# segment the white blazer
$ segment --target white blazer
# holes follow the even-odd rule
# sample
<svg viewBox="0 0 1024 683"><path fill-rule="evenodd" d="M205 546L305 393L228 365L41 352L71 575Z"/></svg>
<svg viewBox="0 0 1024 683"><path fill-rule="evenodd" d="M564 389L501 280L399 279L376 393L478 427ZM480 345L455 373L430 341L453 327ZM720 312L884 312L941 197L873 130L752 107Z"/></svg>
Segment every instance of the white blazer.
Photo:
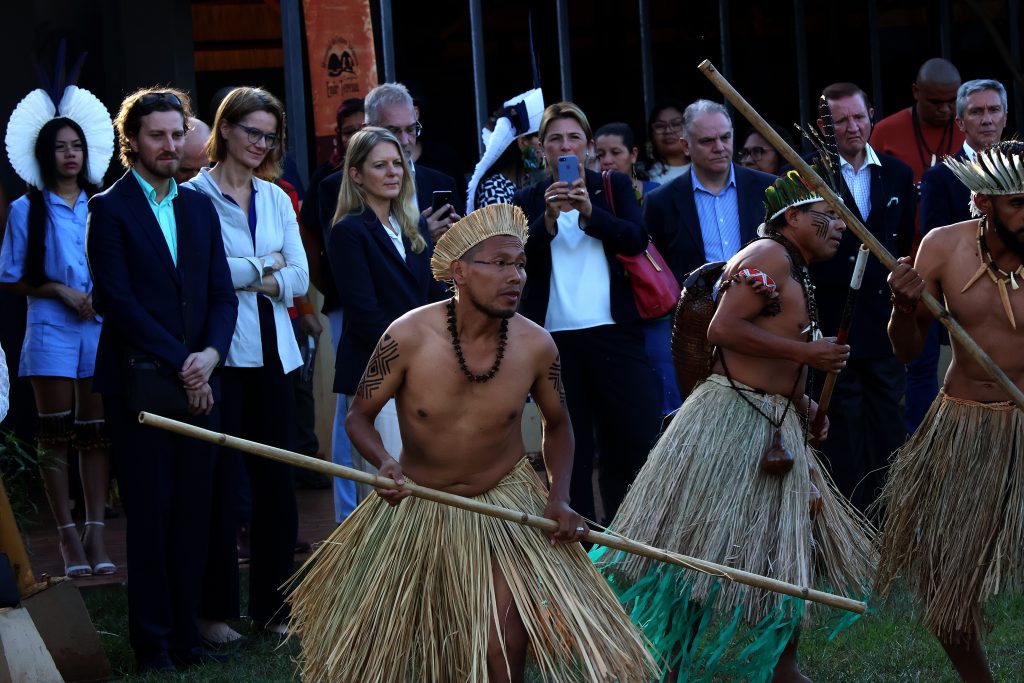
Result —
<svg viewBox="0 0 1024 683"><path fill-rule="evenodd" d="M278 350L282 366L286 373L300 366L302 361L287 309L296 297L306 294L309 284L308 265L292 203L286 193L274 184L257 178L253 179L257 221L254 246L248 222L248 207L244 210L224 195L209 174L209 169L205 168L185 185L209 196L218 212L227 260L239 303L237 321L225 365L231 367L262 367L263 359L257 304L257 293L243 290L246 286L259 284L263 270L262 257L275 252L283 254L286 266L273 274L279 286L279 297L272 298Z"/></svg>

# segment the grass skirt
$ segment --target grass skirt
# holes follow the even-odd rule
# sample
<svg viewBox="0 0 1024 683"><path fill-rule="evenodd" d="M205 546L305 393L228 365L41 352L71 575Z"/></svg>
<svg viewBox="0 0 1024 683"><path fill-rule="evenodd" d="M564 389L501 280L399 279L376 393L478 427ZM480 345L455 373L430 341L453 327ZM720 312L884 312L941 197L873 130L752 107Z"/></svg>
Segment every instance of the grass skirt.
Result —
<svg viewBox="0 0 1024 683"><path fill-rule="evenodd" d="M808 446L799 417L791 407L782 428L782 443L796 459L790 472L780 477L761 471L760 460L776 429L738 394L721 375L714 375L694 389L653 449L612 523L612 530L642 542L803 586L836 591L859 599L866 595L874 570L871 525L840 495ZM705 680L718 673L727 680L767 680L780 654L800 626L810 622L810 603L794 598L600 547L590 553L669 666L681 668L680 680ZM785 398L748 391L744 394L777 423L786 407ZM808 505L813 483L822 496L822 509L813 520ZM736 650L738 641L746 644L725 658L726 649Z"/></svg>
<svg viewBox="0 0 1024 683"><path fill-rule="evenodd" d="M952 397L940 392L918 430L895 457L879 504L886 508L877 585L880 594L886 594L898 574L904 574L922 604L923 626L946 642L980 634L983 629L983 606L987 599L1005 589L1019 589L1024 575L1024 416L1011 402L984 404Z"/></svg>
<svg viewBox="0 0 1024 683"><path fill-rule="evenodd" d="M476 683L488 679L486 659L490 623L501 618L496 609L492 580L492 566L505 576L527 632L530 646L544 682L597 681L648 681L656 667L647 645L579 544L551 547L546 536L538 530L413 497L392 508L375 495L365 500L314 554L299 573L304 576L292 594L290 630L301 637L301 674L305 681L373 682ZM475 499L541 516L548 494L525 458L495 487Z"/></svg>

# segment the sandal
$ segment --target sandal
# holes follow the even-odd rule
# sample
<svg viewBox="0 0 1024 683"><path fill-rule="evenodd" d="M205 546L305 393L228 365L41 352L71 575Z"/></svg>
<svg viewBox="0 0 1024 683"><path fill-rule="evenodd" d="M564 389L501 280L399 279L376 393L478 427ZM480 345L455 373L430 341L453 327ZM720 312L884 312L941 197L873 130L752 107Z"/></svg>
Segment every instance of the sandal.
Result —
<svg viewBox="0 0 1024 683"><path fill-rule="evenodd" d="M98 576L105 576L117 573L117 566L108 560L94 564L91 568L92 574ZM82 540L84 544L86 531L88 526L94 526L105 527L104 521L85 521L82 536Z"/></svg>
<svg viewBox="0 0 1024 683"><path fill-rule="evenodd" d="M64 559L65 565L65 575L69 578L82 578L91 576L93 573L93 568L88 564L68 564L65 554L65 545L62 539L59 542L61 555ZM67 529L76 529L76 524L72 522L64 525L58 525L57 528L59 533Z"/></svg>

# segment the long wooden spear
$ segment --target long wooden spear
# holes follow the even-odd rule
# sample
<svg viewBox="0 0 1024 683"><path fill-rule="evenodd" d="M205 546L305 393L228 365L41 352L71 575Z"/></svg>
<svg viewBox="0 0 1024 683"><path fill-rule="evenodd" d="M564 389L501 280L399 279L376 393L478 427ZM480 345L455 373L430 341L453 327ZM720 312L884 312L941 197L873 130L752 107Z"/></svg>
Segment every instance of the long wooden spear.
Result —
<svg viewBox="0 0 1024 683"><path fill-rule="evenodd" d="M709 60L705 60L697 67L771 145L799 172L801 179L811 185L814 189L839 215L846 225L890 272L896 265L896 260L863 224L850 211L839 196L832 191L805 160L781 138L757 112L714 67ZM949 313L941 303L926 291L922 295L921 300L936 319L949 330L950 335L1009 396L1020 409L1024 411L1024 394L978 345Z"/></svg>
<svg viewBox="0 0 1024 683"><path fill-rule="evenodd" d="M402 487L389 479L278 448L205 429L151 413L141 412L138 419L143 424L304 468L370 485L379 488L408 490L417 497L550 532L559 530L555 521L527 513L484 503L473 499L417 485L408 481ZM716 576L735 582L819 603L860 614L865 614L865 603L842 596L788 583L782 581L657 548L617 535L588 530L585 539L597 544Z"/></svg>

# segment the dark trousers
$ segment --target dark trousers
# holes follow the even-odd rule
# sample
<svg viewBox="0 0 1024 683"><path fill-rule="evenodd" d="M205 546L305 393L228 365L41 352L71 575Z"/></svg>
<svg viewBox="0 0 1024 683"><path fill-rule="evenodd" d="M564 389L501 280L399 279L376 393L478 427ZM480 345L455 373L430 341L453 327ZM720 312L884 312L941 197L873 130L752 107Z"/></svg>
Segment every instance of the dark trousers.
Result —
<svg viewBox="0 0 1024 683"><path fill-rule="evenodd" d="M878 359L851 359L839 376L828 412L830 425L829 434L821 449L826 456L830 471L839 490L861 511L865 511L876 499L885 481L891 455L905 442L906 434L900 402L905 390L904 365L894 356Z"/></svg>
<svg viewBox="0 0 1024 683"><path fill-rule="evenodd" d="M579 330L552 333L559 351L567 405L574 431L575 451L570 493L572 507L583 516L600 523L606 523L612 519L628 488L643 465L657 435L660 421L660 403L659 384L645 351L644 329L638 325L607 325ZM600 455L599 484L606 520L596 520L592 481L595 451Z"/></svg>
<svg viewBox="0 0 1024 683"><path fill-rule="evenodd" d="M216 499L210 544L210 560L207 570L200 613L205 618L222 620L239 615L236 534L238 524L239 474L243 467L248 476L251 510L249 522L250 556L249 615L257 625L287 621L288 615L281 586L293 574L298 518L291 466L258 456L243 454L232 449L222 449L223 466L218 469L214 486ZM294 389L292 376L284 373L279 358L271 315L261 300L260 317L265 366L252 368L225 367L222 371L222 420L225 433L272 446L291 449L294 414Z"/></svg>
<svg viewBox="0 0 1024 683"><path fill-rule="evenodd" d="M112 440L112 454L117 467L119 487L127 518L127 558L130 574L127 588L129 611L129 639L136 656L140 660L151 658L163 652L186 652L199 645L199 636L195 622L206 561L213 473L218 456L216 447L200 441L138 424L137 415L127 412L121 396L104 395L104 409ZM198 417L189 421L201 427L217 429L216 413L208 417Z"/></svg>
<svg viewBox="0 0 1024 683"><path fill-rule="evenodd" d="M940 355L940 324L936 321L932 321L920 355L915 359L906 365L906 394L904 422L908 433L915 432L938 394L938 381L937 372Z"/></svg>

